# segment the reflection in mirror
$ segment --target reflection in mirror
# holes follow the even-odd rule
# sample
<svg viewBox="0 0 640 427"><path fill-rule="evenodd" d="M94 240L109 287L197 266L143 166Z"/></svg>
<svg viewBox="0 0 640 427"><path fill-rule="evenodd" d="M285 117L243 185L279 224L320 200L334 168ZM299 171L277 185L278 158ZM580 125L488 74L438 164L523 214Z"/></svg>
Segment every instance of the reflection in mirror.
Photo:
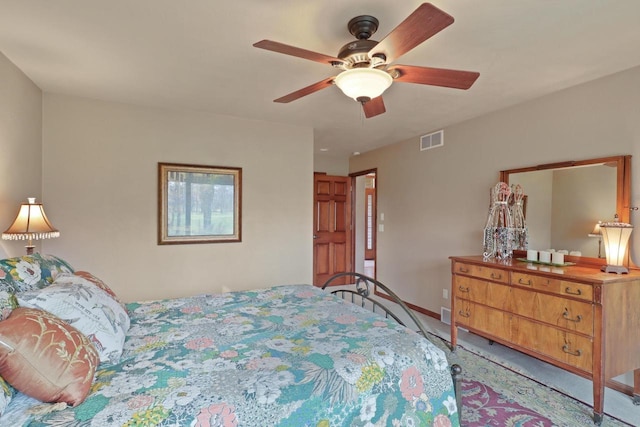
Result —
<svg viewBox="0 0 640 427"><path fill-rule="evenodd" d="M585 256L598 258L599 238L589 237L598 221L611 221L616 213L616 193L617 175L616 168L609 165L594 165L577 168L569 168L518 173L510 177L510 184L520 184L528 197L527 224L529 232L529 247L538 250L550 248L558 250L579 251ZM604 253L600 252L600 257L604 257Z"/></svg>
<svg viewBox="0 0 640 427"><path fill-rule="evenodd" d="M604 250L600 245L600 238L593 236L594 227L598 221L611 221L617 213L623 222L629 222L629 196L630 156L617 156L576 162L567 162L502 171L500 175L501 180L510 184L521 184L527 197L526 220L529 238L528 248L539 250L550 249L582 252L582 257L605 258Z"/></svg>

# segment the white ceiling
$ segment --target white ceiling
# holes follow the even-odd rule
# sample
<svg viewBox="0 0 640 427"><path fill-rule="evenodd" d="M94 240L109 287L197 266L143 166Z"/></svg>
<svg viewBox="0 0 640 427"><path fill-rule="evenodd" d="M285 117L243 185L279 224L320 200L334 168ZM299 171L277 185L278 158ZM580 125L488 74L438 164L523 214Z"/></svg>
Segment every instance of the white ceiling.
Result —
<svg viewBox="0 0 640 427"><path fill-rule="evenodd" d="M640 65L640 0L435 0L431 2L454 17L456 22L394 62L402 64L479 71L480 77L468 91L396 82L384 95L387 113L365 120L359 105L333 86L288 104L273 104L272 100L340 72L335 68L314 62L255 48L251 45L264 38L334 56L342 45L354 39L345 26L352 17L368 13L379 19L380 27L372 39L380 40L422 3L412 0L81 0L0 0L0 50L44 91L135 104L210 111L215 113L314 127L316 151L326 147L335 155L367 150L420 135L474 117L629 68Z"/></svg>

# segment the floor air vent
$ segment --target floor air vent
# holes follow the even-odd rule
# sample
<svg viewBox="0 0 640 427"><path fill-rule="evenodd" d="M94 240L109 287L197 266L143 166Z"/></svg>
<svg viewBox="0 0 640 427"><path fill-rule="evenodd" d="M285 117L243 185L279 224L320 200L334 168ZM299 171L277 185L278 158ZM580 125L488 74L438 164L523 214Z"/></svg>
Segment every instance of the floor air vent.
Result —
<svg viewBox="0 0 640 427"><path fill-rule="evenodd" d="M451 324L451 310L447 308L443 307L441 307L441 322L442 322L449 325Z"/></svg>
<svg viewBox="0 0 640 427"><path fill-rule="evenodd" d="M420 151L428 150L429 149L443 146L444 142L443 141L443 130L441 130L430 134L424 135L420 137Z"/></svg>

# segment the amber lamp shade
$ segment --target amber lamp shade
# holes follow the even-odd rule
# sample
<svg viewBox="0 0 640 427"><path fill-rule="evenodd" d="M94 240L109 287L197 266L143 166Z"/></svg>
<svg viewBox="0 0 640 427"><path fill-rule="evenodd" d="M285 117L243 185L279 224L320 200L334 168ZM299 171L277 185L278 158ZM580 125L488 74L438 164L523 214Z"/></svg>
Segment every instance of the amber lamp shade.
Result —
<svg viewBox="0 0 640 427"><path fill-rule="evenodd" d="M602 223L600 225L606 256L607 265L602 267L602 271L619 274L624 273L628 273L628 268L624 265L626 258L629 239L634 227L630 224L615 221Z"/></svg>
<svg viewBox="0 0 640 427"><path fill-rule="evenodd" d="M50 222L46 215L42 204L35 202L35 198L28 198L28 203L21 204L19 211L15 219L9 228L2 233L2 240L28 240L28 246L26 244L27 254L32 254L34 249L33 240L39 240L59 237L60 233Z"/></svg>

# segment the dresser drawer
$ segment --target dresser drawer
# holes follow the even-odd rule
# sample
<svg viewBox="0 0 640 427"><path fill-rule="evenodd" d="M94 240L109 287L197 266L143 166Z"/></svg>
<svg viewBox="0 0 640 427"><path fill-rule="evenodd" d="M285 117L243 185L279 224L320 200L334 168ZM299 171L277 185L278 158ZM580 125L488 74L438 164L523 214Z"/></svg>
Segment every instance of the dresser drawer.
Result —
<svg viewBox="0 0 640 427"><path fill-rule="evenodd" d="M509 283L509 276L508 271L496 268L485 266L455 262L454 267L454 274L462 274L503 283Z"/></svg>
<svg viewBox="0 0 640 427"><path fill-rule="evenodd" d="M483 332L508 341L510 339L509 326L512 315L506 312L463 300L456 299L456 306L455 321L456 325L478 330Z"/></svg>
<svg viewBox="0 0 640 427"><path fill-rule="evenodd" d="M505 310L509 310L509 297L511 290L510 286L491 282L466 276L455 276L453 294L457 298L468 300L493 307Z"/></svg>
<svg viewBox="0 0 640 427"><path fill-rule="evenodd" d="M593 336L594 330L593 321L594 309L592 304L558 296L536 292L514 286L510 295L512 311L516 314L574 332L584 334L590 337Z"/></svg>
<svg viewBox="0 0 640 427"><path fill-rule="evenodd" d="M592 373L592 340L588 338L546 325L531 321L518 316L511 317L511 342L524 348L530 350L575 367L587 372Z"/></svg>
<svg viewBox="0 0 640 427"><path fill-rule="evenodd" d="M511 284L531 289L553 293L565 296L589 301L593 301L593 288L591 285L562 280L548 277L531 274L516 272L512 272L511 277Z"/></svg>

